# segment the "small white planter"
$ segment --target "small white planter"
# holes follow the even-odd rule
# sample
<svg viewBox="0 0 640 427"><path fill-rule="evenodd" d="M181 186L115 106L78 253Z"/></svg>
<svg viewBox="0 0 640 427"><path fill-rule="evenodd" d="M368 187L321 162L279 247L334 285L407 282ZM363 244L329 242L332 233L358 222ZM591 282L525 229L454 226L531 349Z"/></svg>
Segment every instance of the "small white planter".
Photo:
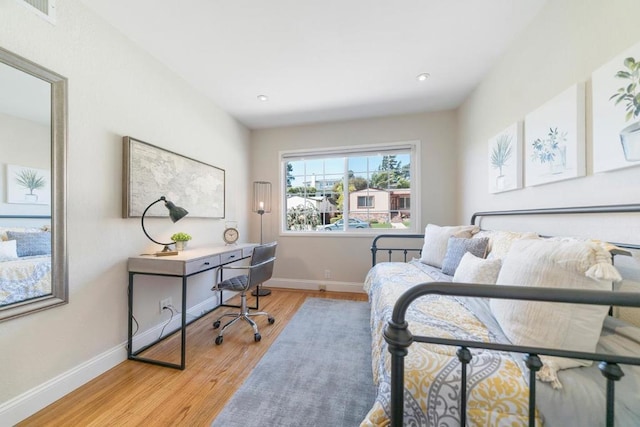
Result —
<svg viewBox="0 0 640 427"><path fill-rule="evenodd" d="M175 247L177 251L181 251L185 250L188 242L186 241L176 241L175 243Z"/></svg>

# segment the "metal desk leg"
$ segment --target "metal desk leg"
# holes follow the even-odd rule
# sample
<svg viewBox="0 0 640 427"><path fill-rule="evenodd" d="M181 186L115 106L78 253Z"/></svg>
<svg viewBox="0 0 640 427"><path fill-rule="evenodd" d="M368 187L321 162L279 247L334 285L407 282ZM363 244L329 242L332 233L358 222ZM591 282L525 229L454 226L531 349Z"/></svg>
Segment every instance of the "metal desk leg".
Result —
<svg viewBox="0 0 640 427"><path fill-rule="evenodd" d="M133 323L133 273L129 273L128 294L128 331L127 352L127 356L129 360L132 355L132 345Z"/></svg>
<svg viewBox="0 0 640 427"><path fill-rule="evenodd" d="M187 277L183 275L182 282L182 310L181 339L181 365L180 369L184 370L186 365L186 328L187 324L186 320L187 312Z"/></svg>

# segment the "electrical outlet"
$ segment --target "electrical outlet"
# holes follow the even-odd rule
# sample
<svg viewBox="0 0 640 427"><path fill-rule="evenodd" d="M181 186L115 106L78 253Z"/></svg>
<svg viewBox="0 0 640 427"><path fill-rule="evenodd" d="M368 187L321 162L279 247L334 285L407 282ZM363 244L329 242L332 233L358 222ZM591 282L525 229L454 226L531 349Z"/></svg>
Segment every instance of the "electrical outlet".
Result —
<svg viewBox="0 0 640 427"><path fill-rule="evenodd" d="M173 298L170 297L160 300L159 305L159 310L161 314L162 314L165 307L168 307L172 305L172 299Z"/></svg>
<svg viewBox="0 0 640 427"><path fill-rule="evenodd" d="M327 269L325 269L324 272L324 278L326 279L330 279L331 277L331 270Z"/></svg>

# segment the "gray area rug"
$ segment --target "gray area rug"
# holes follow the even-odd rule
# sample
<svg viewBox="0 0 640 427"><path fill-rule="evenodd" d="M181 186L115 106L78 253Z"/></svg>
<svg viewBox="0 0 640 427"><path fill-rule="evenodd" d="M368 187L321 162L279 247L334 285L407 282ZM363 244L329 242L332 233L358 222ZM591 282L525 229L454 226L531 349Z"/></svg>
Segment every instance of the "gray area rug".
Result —
<svg viewBox="0 0 640 427"><path fill-rule="evenodd" d="M329 426L336 427L358 426L373 405L375 397L371 364L371 336L369 322L370 307L368 302L361 302L314 298L308 298L212 424L215 427Z"/></svg>

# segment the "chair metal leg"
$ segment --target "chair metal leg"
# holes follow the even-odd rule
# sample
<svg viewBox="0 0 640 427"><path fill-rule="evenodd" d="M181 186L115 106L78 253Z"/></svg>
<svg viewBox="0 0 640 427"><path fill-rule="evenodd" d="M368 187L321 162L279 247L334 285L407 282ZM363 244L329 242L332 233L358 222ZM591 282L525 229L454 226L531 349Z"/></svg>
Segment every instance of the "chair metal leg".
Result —
<svg viewBox="0 0 640 427"><path fill-rule="evenodd" d="M223 343L223 336L227 328L231 326L239 320L244 320L253 328L254 334L254 339L256 342L261 340L261 336L257 324L250 318L254 316L267 316L269 324L273 324L276 320L265 311L250 313L247 304L246 292L241 292L241 299L240 312L222 314L213 324L214 329L220 327L220 320L225 317L232 317L232 319L221 328L215 341L217 345Z"/></svg>

